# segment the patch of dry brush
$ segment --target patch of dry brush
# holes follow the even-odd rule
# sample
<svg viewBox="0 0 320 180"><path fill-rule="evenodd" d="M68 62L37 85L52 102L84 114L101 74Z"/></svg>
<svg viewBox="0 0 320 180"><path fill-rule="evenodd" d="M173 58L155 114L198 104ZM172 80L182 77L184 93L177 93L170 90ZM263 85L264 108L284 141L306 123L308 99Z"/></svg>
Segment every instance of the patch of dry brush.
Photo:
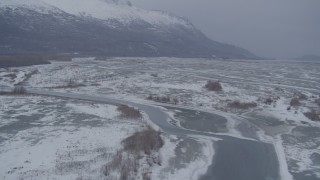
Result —
<svg viewBox="0 0 320 180"><path fill-rule="evenodd" d="M260 97L256 100L264 104L269 105L275 104L280 98L281 97L276 96L278 97Z"/></svg>
<svg viewBox="0 0 320 180"><path fill-rule="evenodd" d="M124 147L124 150L127 151L134 153L144 152L145 154L150 155L153 151L157 152L164 144L164 143L160 135L162 134L158 131L155 131L154 129L149 126L148 127L143 130L144 131L134 133L133 135L127 138L122 142Z"/></svg>
<svg viewBox="0 0 320 180"><path fill-rule="evenodd" d="M27 90L22 86L15 86L13 90L10 92L0 92L0 95L23 95L27 94Z"/></svg>
<svg viewBox="0 0 320 180"><path fill-rule="evenodd" d="M87 85L80 83L79 83L74 80L70 79L71 80L67 80L65 83L65 85L63 85L51 87L49 88L58 89L70 89L75 88L84 87Z"/></svg>
<svg viewBox="0 0 320 180"><path fill-rule="evenodd" d="M141 119L142 118L142 114L139 110L132 107L130 107L126 105L119 105L117 109L120 113L121 111L121 113L120 117L125 118L137 119Z"/></svg>
<svg viewBox="0 0 320 180"><path fill-rule="evenodd" d="M291 98L290 105L291 106L300 106L301 104L299 100L299 98L293 98L292 100Z"/></svg>
<svg viewBox="0 0 320 180"><path fill-rule="evenodd" d="M135 175L138 171L138 165L139 167L138 158L136 157L130 156L130 155L123 152L124 151L119 151L108 164L104 166L103 172L105 176L112 176L112 173L116 172L120 174L119 180L126 180L130 178L128 177L134 177Z"/></svg>
<svg viewBox="0 0 320 180"><path fill-rule="evenodd" d="M315 102L319 107L320 105L320 98L318 99L316 99Z"/></svg>
<svg viewBox="0 0 320 180"><path fill-rule="evenodd" d="M123 149L117 152L117 153L114 157L109 163L105 165L103 171L104 175L109 177L113 175L115 172L119 175L118 179L123 180L132 179L136 178L139 171L140 162L145 156L146 163L151 167L155 165L161 165L161 161L158 150L165 144L161 137L161 132L154 130L152 127L148 126L143 130L135 133L129 137L128 137L122 141ZM151 172L147 169L142 169L142 179L146 180L150 179Z"/></svg>
<svg viewBox="0 0 320 180"><path fill-rule="evenodd" d="M25 75L24 79L20 82L16 84L16 85L20 86L25 84L32 76L39 73L39 70L34 70L30 72Z"/></svg>
<svg viewBox="0 0 320 180"><path fill-rule="evenodd" d="M178 104L179 102L180 101L176 98L174 98L167 96L163 96L153 95L151 94L145 99L154 101L156 102L165 103Z"/></svg>
<svg viewBox="0 0 320 180"><path fill-rule="evenodd" d="M222 87L219 81L214 81L211 80L207 81L207 82L205 86L206 89L210 91L222 91Z"/></svg>
<svg viewBox="0 0 320 180"><path fill-rule="evenodd" d="M234 101L229 103L226 105L230 108L237 109L247 109L257 107L257 104L254 102L246 102Z"/></svg>
<svg viewBox="0 0 320 180"><path fill-rule="evenodd" d="M300 100L308 100L308 96L305 94L301 92L295 92L294 95L294 97L299 99Z"/></svg>
<svg viewBox="0 0 320 180"><path fill-rule="evenodd" d="M22 86L18 86L14 87L14 88L11 93L11 94L16 95L22 95L27 93L27 90Z"/></svg>
<svg viewBox="0 0 320 180"><path fill-rule="evenodd" d="M313 121L320 121L320 117L319 116L315 110L312 110L303 114L308 118Z"/></svg>

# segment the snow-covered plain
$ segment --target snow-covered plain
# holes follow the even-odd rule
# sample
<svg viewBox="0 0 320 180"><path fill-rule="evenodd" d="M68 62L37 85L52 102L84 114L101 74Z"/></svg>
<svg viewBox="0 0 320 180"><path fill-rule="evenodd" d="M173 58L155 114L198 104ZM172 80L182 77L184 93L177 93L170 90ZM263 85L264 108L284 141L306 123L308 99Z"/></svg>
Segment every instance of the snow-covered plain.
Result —
<svg viewBox="0 0 320 180"><path fill-rule="evenodd" d="M242 127L238 127L242 118L248 120L254 128L259 129L257 135L259 140L274 143L280 163L282 179L292 179L292 176L300 178L306 176L320 178L320 167L318 163L320 154L320 142L319 138L320 123L309 120L303 113L313 109L319 113L319 106L314 102L320 96L320 62L278 61L210 60L204 59L149 58L110 58L99 62L93 58L79 58L69 62L54 62L50 65L36 66L20 68L13 68L1 71L2 85L11 85L23 80L23 75L38 69L38 74L35 74L24 83L25 86L44 88L50 90L111 97L152 104L164 104L147 99L149 95L174 98L179 101L169 105L201 110L207 112L213 111L228 116L236 116L240 118L230 118L227 125L229 130L227 134L241 138L255 138L255 135L248 137L240 133ZM83 111L88 115L97 114L100 118L113 111L111 107L101 112L101 106L95 106L97 112L89 110L76 104L67 104L66 107ZM239 109L229 108L228 103L236 100L243 102L255 102L258 107L246 109ZM219 80L223 88L222 92L211 92L203 87L208 80ZM288 109L291 99L302 93L308 97L300 100L301 105ZM265 103L267 99L272 99L271 103ZM175 112L168 111L173 118ZM182 126L178 119L176 125ZM167 151L174 151L168 147ZM11 74L17 74L16 78ZM205 151L209 152L208 147Z"/></svg>
<svg viewBox="0 0 320 180"><path fill-rule="evenodd" d="M1 105L0 114L0 175L1 179L79 179L112 179L112 177L106 177L103 173L103 168L115 155L121 148L121 141L135 132L141 130L149 121L147 116L143 114L143 119L139 120L127 119L120 118L117 107L113 105L99 104L82 101L69 100L37 96L0 96ZM154 166L150 169L144 159L140 159L141 167L139 171L143 171L147 170L152 175L153 179L170 179L188 174L181 172L193 172L191 179L196 179L208 166L213 155L213 147L211 141L207 140L199 140L196 142L201 148L194 152L195 154L190 156L194 159L191 164L185 161L186 165L180 168L173 168L171 161L183 161L176 157L175 150L186 147L178 147L179 143L186 140L172 136L162 135L165 143L160 150L162 165ZM174 169L173 173L166 173L165 168Z"/></svg>

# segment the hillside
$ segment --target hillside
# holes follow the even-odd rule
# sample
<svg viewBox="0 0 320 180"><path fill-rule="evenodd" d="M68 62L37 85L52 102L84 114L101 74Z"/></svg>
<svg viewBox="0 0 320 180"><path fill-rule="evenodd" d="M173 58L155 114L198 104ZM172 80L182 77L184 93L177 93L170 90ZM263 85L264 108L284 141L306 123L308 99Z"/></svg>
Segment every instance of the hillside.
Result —
<svg viewBox="0 0 320 180"><path fill-rule="evenodd" d="M230 58L253 59L258 57L244 49L234 46L213 41L207 37L201 32L190 22L184 18L173 15L165 12L144 10L133 6L130 2L125 1L105 0L83 0L79 1L73 0L2 0L0 3L0 54L19 53L78 53L88 55L123 56L143 56L194 57L207 57Z"/></svg>

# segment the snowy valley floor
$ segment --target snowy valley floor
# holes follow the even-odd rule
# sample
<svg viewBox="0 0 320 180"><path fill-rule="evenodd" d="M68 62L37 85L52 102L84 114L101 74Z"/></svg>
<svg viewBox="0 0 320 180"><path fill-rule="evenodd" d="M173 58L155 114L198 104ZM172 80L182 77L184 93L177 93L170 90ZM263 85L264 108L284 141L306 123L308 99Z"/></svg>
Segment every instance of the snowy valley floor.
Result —
<svg viewBox="0 0 320 180"><path fill-rule="evenodd" d="M1 85L7 86L20 85L52 91L103 96L128 100L136 102L164 106L164 110L173 118L171 123L179 127L217 134L222 134L245 139L249 138L274 144L280 167L280 177L284 179L311 180L320 178L320 122L310 120L303 114L311 111L319 114L320 76L320 64L316 62L276 61L257 61L155 58L113 58L98 61L93 58L81 58L68 62L54 62L50 65L5 69L0 70ZM37 96L0 96L1 101L0 110L0 179L16 179L20 177L27 179L74 179L78 178L91 179L105 179L102 169L122 147L121 141L136 132L142 130L145 124L151 123L145 113L141 121L120 118L116 106L110 105L94 104L87 102ZM139 174L150 173L153 179L196 179L207 170L213 156L212 141L201 138L184 138L162 134L165 144L160 150L162 164L149 167L141 157ZM225 117L228 121L224 122L216 117L206 118L211 115L192 114L180 111L179 107L217 114ZM204 87L208 80L220 81L223 90L219 92L209 91ZM238 109L233 106L237 101L241 103L250 103L256 105ZM298 106L289 106L294 97L300 101ZM180 155L185 153L187 157Z"/></svg>
<svg viewBox="0 0 320 180"><path fill-rule="evenodd" d="M1 98L2 105L0 115L1 119L0 136L0 159L1 163L0 168L1 179L120 179L121 174L119 170L114 170L107 175L105 173L106 166L117 157L119 152L122 148L122 141L134 133L143 129L149 122L148 117L144 114L142 119L123 119L116 106L112 105L99 104L87 102L35 96L6 96ZM153 179L179 179L189 177L197 178L210 163L207 159L213 157L212 143L208 140L197 140L181 138L174 136L161 135L164 141L164 146L160 149L159 154L151 154L151 160L146 158L143 153L138 162L136 174L128 175L137 179L142 179L147 176ZM186 151L187 147L192 145L199 148L188 149L187 158L177 157L175 151ZM178 163L180 168L175 168Z"/></svg>

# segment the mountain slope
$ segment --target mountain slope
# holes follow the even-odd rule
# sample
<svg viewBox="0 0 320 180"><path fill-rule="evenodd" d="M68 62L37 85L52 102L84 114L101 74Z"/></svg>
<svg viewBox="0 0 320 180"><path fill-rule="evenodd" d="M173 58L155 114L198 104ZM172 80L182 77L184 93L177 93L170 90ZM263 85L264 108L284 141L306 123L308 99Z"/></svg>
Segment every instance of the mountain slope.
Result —
<svg viewBox="0 0 320 180"><path fill-rule="evenodd" d="M161 56L184 57L205 57L238 58L252 59L257 57L244 49L210 40L198 30L186 19L163 12L157 11L149 11L133 7L130 2L118 0L0 0L0 53L75 53L114 56Z"/></svg>

